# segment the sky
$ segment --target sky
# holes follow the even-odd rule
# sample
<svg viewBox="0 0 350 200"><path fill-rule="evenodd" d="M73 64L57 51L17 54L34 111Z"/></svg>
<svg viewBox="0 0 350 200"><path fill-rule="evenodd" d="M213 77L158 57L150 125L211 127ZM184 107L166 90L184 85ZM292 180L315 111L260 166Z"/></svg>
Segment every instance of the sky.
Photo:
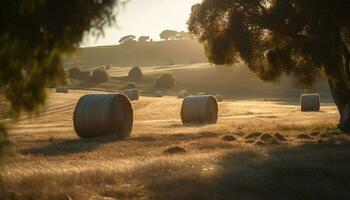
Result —
<svg viewBox="0 0 350 200"><path fill-rule="evenodd" d="M149 36L154 40L159 40L159 33L164 30L168 29L180 31L187 31L187 27L186 23L189 17L191 10L191 6L196 3L199 3L203 0L130 0L122 9L121 7L117 19L117 25L112 27L105 27L105 35L100 37L97 39L90 35L86 36L81 46L83 47L90 46L94 46L113 45L118 44L119 39L123 36L131 34L137 37L142 35Z"/></svg>

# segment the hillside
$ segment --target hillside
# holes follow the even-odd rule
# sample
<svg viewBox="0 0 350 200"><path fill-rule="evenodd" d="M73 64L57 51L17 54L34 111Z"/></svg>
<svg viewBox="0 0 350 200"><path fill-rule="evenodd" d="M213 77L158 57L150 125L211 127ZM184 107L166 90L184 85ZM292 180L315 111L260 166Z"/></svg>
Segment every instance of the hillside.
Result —
<svg viewBox="0 0 350 200"><path fill-rule="evenodd" d="M137 65L141 66L164 65L168 65L170 61L176 64L183 64L203 62L207 62L202 46L197 41L191 40L176 40L172 41L168 41L148 42L140 44L130 45L103 46L97 47L81 48L75 55L70 58L65 59L64 64L65 67L75 67L75 66L83 68L93 67L110 64L114 66L130 66Z"/></svg>

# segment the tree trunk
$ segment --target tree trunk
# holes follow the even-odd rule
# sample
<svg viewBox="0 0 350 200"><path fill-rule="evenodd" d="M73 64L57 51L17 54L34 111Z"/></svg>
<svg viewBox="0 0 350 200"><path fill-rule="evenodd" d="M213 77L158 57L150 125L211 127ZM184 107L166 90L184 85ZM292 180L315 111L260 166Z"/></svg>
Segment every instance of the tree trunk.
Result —
<svg viewBox="0 0 350 200"><path fill-rule="evenodd" d="M342 131L346 132L350 132L350 90L346 82L346 81L330 79L330 77L328 80L331 92L335 103L338 109L340 116L339 127Z"/></svg>

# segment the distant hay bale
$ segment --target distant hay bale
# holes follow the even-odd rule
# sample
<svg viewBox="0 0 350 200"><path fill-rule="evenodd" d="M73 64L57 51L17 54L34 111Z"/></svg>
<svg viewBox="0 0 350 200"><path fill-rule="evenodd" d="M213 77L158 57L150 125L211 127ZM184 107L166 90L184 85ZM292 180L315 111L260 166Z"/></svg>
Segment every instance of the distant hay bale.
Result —
<svg viewBox="0 0 350 200"><path fill-rule="evenodd" d="M132 130L133 122L133 110L130 102L126 96L122 94L93 94L89 95L86 95L80 98L76 106L73 117L74 128L79 137L84 138L92 138L107 135L115 135L120 138L125 138L129 137Z"/></svg>
<svg viewBox="0 0 350 200"><path fill-rule="evenodd" d="M139 91L136 89L124 89L122 93L126 95L131 101L139 100Z"/></svg>
<svg viewBox="0 0 350 200"><path fill-rule="evenodd" d="M218 102L222 102L223 100L223 96L219 94L216 94L215 96Z"/></svg>
<svg viewBox="0 0 350 200"><path fill-rule="evenodd" d="M318 94L302 94L300 99L301 109L302 112L312 112L312 111L316 112L320 111L320 95Z"/></svg>
<svg viewBox="0 0 350 200"><path fill-rule="evenodd" d="M68 88L64 87L59 87L57 88L56 89L56 93L68 93L69 92Z"/></svg>
<svg viewBox="0 0 350 200"><path fill-rule="evenodd" d="M155 91L155 96L158 97L163 97L165 94L165 92L163 91Z"/></svg>
<svg viewBox="0 0 350 200"><path fill-rule="evenodd" d="M213 96L189 96L184 99L182 104L181 111L181 119L184 124L189 123L204 123L213 124L217 122L218 118L218 104L216 98Z"/></svg>

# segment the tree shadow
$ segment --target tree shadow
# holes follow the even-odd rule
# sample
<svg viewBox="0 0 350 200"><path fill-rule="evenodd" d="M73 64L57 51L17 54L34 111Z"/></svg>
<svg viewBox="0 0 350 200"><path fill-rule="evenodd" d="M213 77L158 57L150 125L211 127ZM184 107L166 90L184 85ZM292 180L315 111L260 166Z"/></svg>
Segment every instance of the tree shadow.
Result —
<svg viewBox="0 0 350 200"><path fill-rule="evenodd" d="M237 152L230 152L218 159L217 166L217 170L214 174L207 176L203 176L203 172L199 169L195 170L183 166L176 168L172 162L165 166L162 162L163 171L174 171L178 170L177 174L171 177L167 176L162 176L150 177L152 181L146 181L146 187L151 193L154 198L167 199L350 199L350 194L348 190L350 186L350 142L340 144L309 144L297 147L282 147L268 152L267 155L256 150L248 150ZM160 171L156 166L149 166L144 172L154 173L155 170Z"/></svg>
<svg viewBox="0 0 350 200"><path fill-rule="evenodd" d="M93 151L101 145L103 144L116 142L121 141L121 140L114 136L105 136L101 137L92 139L80 139L62 140L52 141L47 145L39 147L35 147L27 149L21 150L20 153L25 155L44 156L63 156L71 154L89 152Z"/></svg>

